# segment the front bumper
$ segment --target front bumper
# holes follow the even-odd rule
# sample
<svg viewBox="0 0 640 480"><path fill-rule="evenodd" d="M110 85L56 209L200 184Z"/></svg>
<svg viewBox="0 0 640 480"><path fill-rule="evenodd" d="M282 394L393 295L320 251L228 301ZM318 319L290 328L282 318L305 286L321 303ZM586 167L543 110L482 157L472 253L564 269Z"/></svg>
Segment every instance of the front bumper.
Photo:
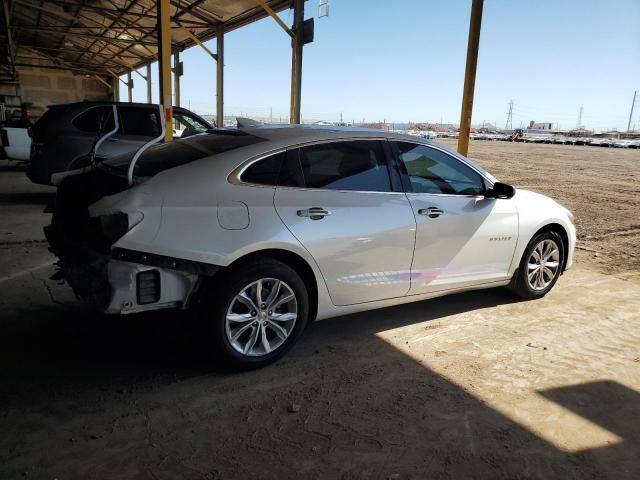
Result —
<svg viewBox="0 0 640 480"><path fill-rule="evenodd" d="M568 229L568 239L569 241L566 264L564 270L569 270L573 265L573 261L575 250L577 238L576 229L573 223L569 222Z"/></svg>

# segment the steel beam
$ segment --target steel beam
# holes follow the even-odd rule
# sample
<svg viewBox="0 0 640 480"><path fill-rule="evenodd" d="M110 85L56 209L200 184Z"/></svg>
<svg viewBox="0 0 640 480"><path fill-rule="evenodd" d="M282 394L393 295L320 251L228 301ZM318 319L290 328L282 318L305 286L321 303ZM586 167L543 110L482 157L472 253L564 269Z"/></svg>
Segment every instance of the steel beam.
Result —
<svg viewBox="0 0 640 480"><path fill-rule="evenodd" d="M295 35L292 41L292 98L293 102L291 123L297 124L301 124L301 102L302 68L303 40L304 6L304 0L294 0L294 19Z"/></svg>
<svg viewBox="0 0 640 480"><path fill-rule="evenodd" d="M119 87L120 79L117 77L113 77L112 80L113 89L112 87L113 97L113 101L118 102L120 101L119 91Z"/></svg>
<svg viewBox="0 0 640 480"><path fill-rule="evenodd" d="M112 90L112 85L110 84L106 81L96 74L92 75L100 82L106 86L109 90Z"/></svg>
<svg viewBox="0 0 640 480"><path fill-rule="evenodd" d="M25 62L11 62L2 66L15 67L28 67L54 70L69 71L90 76L95 74L96 70L91 70L63 65L44 65ZM43 61L46 59L42 59Z"/></svg>
<svg viewBox="0 0 640 480"><path fill-rule="evenodd" d="M172 112L171 56L171 37L170 18L171 14L170 9L170 0L158 0L157 5L158 20L159 58L160 102L163 106L165 114L165 141L171 141L173 137Z"/></svg>
<svg viewBox="0 0 640 480"><path fill-rule="evenodd" d="M128 72L127 77L127 84L128 98L128 102L131 103L132 102L133 82L132 76L131 72Z"/></svg>
<svg viewBox="0 0 640 480"><path fill-rule="evenodd" d="M189 30L188 29L181 26L180 25L180 29L185 33L198 45L209 55L216 60L217 60L217 55L210 50L205 44L201 42L199 38Z"/></svg>
<svg viewBox="0 0 640 480"><path fill-rule="evenodd" d="M147 62L146 67L146 77L147 99L147 103L152 103L152 85L151 66L151 62Z"/></svg>
<svg viewBox="0 0 640 480"><path fill-rule="evenodd" d="M216 126L220 128L224 127L224 30L225 26L221 21L217 25L217 31L216 35L217 43L216 84Z"/></svg>
<svg viewBox="0 0 640 480"><path fill-rule="evenodd" d="M174 98L173 105L178 107L181 105L180 98L180 53L178 48L174 48L173 51L174 66L173 69L173 76Z"/></svg>
<svg viewBox="0 0 640 480"><path fill-rule="evenodd" d="M470 131L472 114L477 63L483 8L483 0L473 0L471 13L468 42L463 96L461 112L459 137L458 144L458 152L466 156L468 152Z"/></svg>

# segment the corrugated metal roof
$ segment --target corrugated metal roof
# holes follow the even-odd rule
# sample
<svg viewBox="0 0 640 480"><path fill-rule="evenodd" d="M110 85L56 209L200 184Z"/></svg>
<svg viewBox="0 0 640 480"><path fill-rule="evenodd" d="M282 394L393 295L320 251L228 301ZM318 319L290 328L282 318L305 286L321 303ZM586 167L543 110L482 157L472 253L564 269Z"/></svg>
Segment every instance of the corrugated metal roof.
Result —
<svg viewBox="0 0 640 480"><path fill-rule="evenodd" d="M1 0L8 3L8 25L0 26L5 36L7 26L11 34L14 55L13 64L34 63L29 52L33 52L38 59L44 57L54 64L84 73L92 73L111 76L109 70L121 74L143 65L148 61L157 59L156 0L30 0ZM223 22L227 32L267 16L263 8L254 0L170 0L172 45L182 50L194 45L194 40L181 28L186 28L202 41L215 37L217 24ZM266 0L270 7L277 12L290 7L290 0ZM0 46L0 59L9 59L9 41Z"/></svg>

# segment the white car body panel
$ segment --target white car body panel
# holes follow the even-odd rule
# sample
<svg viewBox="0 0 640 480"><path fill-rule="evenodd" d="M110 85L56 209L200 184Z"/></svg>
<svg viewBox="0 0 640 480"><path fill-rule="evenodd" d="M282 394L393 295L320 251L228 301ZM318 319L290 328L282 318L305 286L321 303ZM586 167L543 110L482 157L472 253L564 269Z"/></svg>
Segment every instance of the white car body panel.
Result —
<svg viewBox="0 0 640 480"><path fill-rule="evenodd" d="M238 183L233 177L240 167L254 160L308 141L354 139L343 133L313 131L294 140L283 137L196 161L162 172L129 190L102 199L89 207L92 217L123 211L143 218L111 247L125 249L226 267L250 254L274 249L289 252L301 258L312 270L317 286L317 319L325 318L431 298L459 291L493 287L508 284L529 241L538 230L549 224L559 224L566 230L568 239L567 268L571 266L575 242L575 230L566 209L547 197L522 190L510 199L424 194L343 192L327 190L264 186ZM159 305L185 306L196 282L188 274L160 269L173 285L159 301ZM124 313L161 307L135 305L135 289L122 285L129 272L120 274L114 287L125 292L116 294L107 312ZM319 221L298 217L297 210L316 206L331 210L331 215ZM438 205L446 214L434 219L417 214L418 209ZM407 136L389 134L388 139L430 144ZM380 133L358 133L356 138L378 138ZM140 266L119 265L121 273ZM487 174L485 178L492 184L496 179Z"/></svg>
<svg viewBox="0 0 640 480"><path fill-rule="evenodd" d="M419 193L410 193L409 196L417 221L416 245L412 270L411 294L420 294L467 286L480 282L504 280L510 278L509 271L518 238L518 217L516 207L512 200L500 200L485 198L480 196L443 195ZM440 208L444 213L435 218L417 213L430 207Z"/></svg>
<svg viewBox="0 0 640 480"><path fill-rule="evenodd" d="M346 305L403 296L407 294L410 288L409 274L415 240L415 220L406 196L401 193L363 192L277 187L274 199L276 210L286 226L315 259L327 284L334 305ZM297 212L312 207L322 207L331 214L319 220L300 217Z"/></svg>
<svg viewBox="0 0 640 480"><path fill-rule="evenodd" d="M569 219L569 211L549 197L530 191L517 189L516 194L511 200L515 202L518 211L519 225L519 234L521 239L518 243L515 253L514 258L519 260L522 256L530 239L540 230L548 225L555 224L562 226L567 233L568 241L567 252L565 252L566 263L565 271L572 267L576 242L576 230L574 225ZM518 266L518 262L513 261L510 271L511 276Z"/></svg>

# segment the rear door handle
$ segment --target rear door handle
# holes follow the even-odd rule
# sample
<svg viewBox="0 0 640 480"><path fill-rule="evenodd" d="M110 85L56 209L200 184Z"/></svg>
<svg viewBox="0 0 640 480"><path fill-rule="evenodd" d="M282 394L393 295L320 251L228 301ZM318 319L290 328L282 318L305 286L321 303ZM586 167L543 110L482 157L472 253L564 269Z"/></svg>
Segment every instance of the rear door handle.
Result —
<svg viewBox="0 0 640 480"><path fill-rule="evenodd" d="M309 218L313 220L318 220L322 219L327 216L331 215L331 212L321 207L312 207L310 208L296 211L299 217L304 217Z"/></svg>
<svg viewBox="0 0 640 480"><path fill-rule="evenodd" d="M442 209L435 207L431 207L424 209L419 209L417 213L424 216L428 216L430 218L436 218L440 216L440 215L444 215L444 211Z"/></svg>

